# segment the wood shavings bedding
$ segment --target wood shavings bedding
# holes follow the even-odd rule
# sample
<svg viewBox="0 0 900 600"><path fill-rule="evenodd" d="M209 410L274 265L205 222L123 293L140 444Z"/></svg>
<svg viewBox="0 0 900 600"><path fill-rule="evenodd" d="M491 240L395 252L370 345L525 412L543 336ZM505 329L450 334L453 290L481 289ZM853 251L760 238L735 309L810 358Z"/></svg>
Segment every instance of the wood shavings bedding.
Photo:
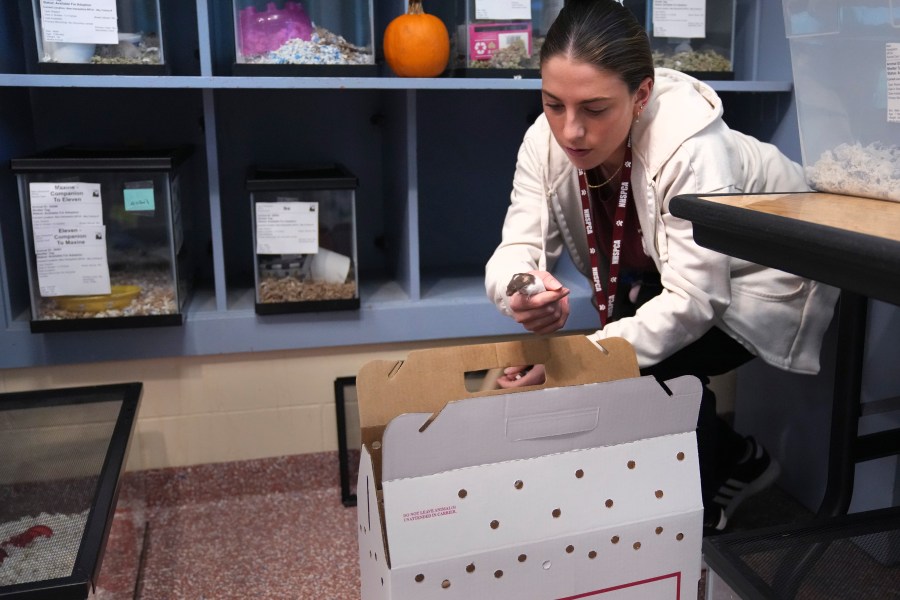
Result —
<svg viewBox="0 0 900 600"><path fill-rule="evenodd" d="M875 143L864 146L858 143L850 144L845 143L823 153L819 160L806 169L806 178L815 190L900 201L900 147Z"/></svg>

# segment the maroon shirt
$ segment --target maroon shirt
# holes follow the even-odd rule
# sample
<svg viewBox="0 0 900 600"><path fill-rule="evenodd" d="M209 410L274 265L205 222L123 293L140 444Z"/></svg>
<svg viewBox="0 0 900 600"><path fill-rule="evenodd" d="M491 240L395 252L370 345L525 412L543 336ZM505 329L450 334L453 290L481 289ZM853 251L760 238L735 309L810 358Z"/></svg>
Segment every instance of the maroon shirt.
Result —
<svg viewBox="0 0 900 600"><path fill-rule="evenodd" d="M656 267L651 258L644 253L636 207L630 190L626 211L626 216L620 255L620 267L621 271L638 272L656 272ZM609 261L611 256L613 223L617 206L618 186L615 187L615 195L604 189L590 189L595 224L594 229L601 254ZM607 184L606 188L612 187Z"/></svg>

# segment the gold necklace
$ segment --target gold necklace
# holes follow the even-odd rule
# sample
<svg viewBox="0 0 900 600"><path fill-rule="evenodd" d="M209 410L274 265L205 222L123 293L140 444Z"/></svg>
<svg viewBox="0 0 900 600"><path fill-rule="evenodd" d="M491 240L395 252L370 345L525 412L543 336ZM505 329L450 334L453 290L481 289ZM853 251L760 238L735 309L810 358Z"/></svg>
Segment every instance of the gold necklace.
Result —
<svg viewBox="0 0 900 600"><path fill-rule="evenodd" d="M623 167L624 163L606 180L602 183L595 185L593 185L588 182L587 183L588 188L595 189L600 188L606 185L612 181L619 173Z"/></svg>

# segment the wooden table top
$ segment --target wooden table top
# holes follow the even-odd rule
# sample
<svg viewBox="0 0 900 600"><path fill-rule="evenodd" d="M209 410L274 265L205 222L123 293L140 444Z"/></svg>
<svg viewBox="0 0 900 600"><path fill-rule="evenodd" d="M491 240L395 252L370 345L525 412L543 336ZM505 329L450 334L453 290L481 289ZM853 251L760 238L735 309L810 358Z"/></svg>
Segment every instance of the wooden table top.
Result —
<svg viewBox="0 0 900 600"><path fill-rule="evenodd" d="M900 202L824 193L729 194L685 195L674 197L669 207L674 216L692 221L695 241L700 245L725 254L792 273L895 304L900 304Z"/></svg>
<svg viewBox="0 0 900 600"><path fill-rule="evenodd" d="M810 192L806 193L748 195L707 195L698 197L705 201L793 219L807 223L832 227L865 235L890 239L900 242L900 202L825 193Z"/></svg>

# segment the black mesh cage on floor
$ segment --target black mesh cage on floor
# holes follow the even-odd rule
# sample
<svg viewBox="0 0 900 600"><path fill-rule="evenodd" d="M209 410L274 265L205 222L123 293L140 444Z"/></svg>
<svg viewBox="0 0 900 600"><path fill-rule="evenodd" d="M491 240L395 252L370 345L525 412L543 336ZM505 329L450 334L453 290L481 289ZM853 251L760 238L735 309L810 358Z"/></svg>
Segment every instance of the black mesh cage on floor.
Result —
<svg viewBox="0 0 900 600"><path fill-rule="evenodd" d="M814 520L805 524L711 537L704 540L704 556L711 570L743 598L810 599L900 598L900 506L828 519Z"/></svg>
<svg viewBox="0 0 900 600"><path fill-rule="evenodd" d="M86 597L99 572L106 540L111 523L142 388L140 383L0 394L0 446L5 450L0 465L0 597L21 600L50 597L60 600Z"/></svg>

